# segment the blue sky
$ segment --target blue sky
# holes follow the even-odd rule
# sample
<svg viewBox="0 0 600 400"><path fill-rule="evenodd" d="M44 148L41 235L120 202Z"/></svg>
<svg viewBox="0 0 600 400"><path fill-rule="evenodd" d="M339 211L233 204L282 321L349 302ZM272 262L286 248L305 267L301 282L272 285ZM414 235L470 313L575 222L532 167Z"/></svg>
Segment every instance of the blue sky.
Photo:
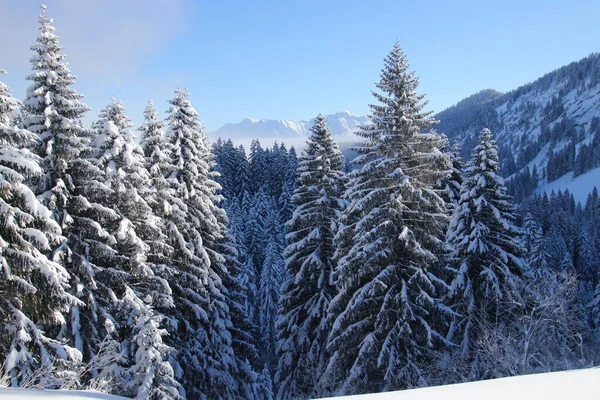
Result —
<svg viewBox="0 0 600 400"><path fill-rule="evenodd" d="M427 94L431 109L439 111L484 88L508 91L533 80L547 72L600 50L600 2L596 0L582 1L529 0L492 2L488 1L322 0L251 1L233 0L194 1L190 0L47 0L49 15L53 18L73 72L78 78L77 87L93 110L88 119L93 120L112 95L123 100L129 115L137 123L147 99L151 97L162 112L176 85L187 86L204 124L211 130L246 117L281 119L310 119L320 112L327 114L345 110L365 115L384 58L396 40L400 42L421 81L420 91ZM0 67L10 72L1 79L13 88L15 96L22 98L28 83L23 79L29 72L30 47L37 35L38 1L0 0Z"/></svg>

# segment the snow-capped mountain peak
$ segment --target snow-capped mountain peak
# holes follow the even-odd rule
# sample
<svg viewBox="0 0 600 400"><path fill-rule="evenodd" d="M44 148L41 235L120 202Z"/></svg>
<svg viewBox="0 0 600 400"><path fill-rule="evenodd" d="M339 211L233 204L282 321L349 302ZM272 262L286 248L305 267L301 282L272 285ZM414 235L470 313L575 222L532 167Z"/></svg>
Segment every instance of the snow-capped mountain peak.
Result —
<svg viewBox="0 0 600 400"><path fill-rule="evenodd" d="M303 139L307 138L309 134L309 130L313 123L314 119L307 121L279 120L246 118L237 123L228 123L210 134L213 139L221 138L224 139L230 138L234 141L243 141L256 138L266 141L273 140L288 141L296 139ZM334 136L340 139L347 137L351 137L358 127L368 123L368 118L364 116L360 116L349 111L345 110L343 111L325 116L326 121Z"/></svg>

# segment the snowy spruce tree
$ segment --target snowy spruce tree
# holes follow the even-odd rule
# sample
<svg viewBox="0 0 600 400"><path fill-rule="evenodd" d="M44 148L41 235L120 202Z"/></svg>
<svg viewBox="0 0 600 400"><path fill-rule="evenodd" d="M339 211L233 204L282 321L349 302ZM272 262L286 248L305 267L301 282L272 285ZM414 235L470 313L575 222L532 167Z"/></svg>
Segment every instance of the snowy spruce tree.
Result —
<svg viewBox="0 0 600 400"><path fill-rule="evenodd" d="M113 233L118 240L116 248L123 261L121 267L128 277L144 280L144 282L136 282L131 284L151 285L155 273L147 264L147 254L150 249L147 243L162 239L160 230L159 219L153 212L146 199L150 178L149 173L145 166L145 158L142 148L136 144L131 129L132 123L125 114L122 103L113 99L111 103L101 111L99 120L94 124L96 135L92 143L95 153L95 163L103 173L104 184L108 189L104 206L113 208L120 218L113 227ZM149 287L140 288L140 291L146 291L152 296L163 302L163 306L168 307L172 302L168 288L156 287L160 292L156 293Z"/></svg>
<svg viewBox="0 0 600 400"><path fill-rule="evenodd" d="M120 308L121 315L116 314L128 323L126 327L127 337L122 346L127 358L122 386L117 390L119 394L129 396L136 399L177 399L181 398L179 391L180 384L174 377L175 373L172 366L168 361L172 349L164 343L163 338L169 333L161 327L163 316L154 312L150 306L148 299L140 299L139 294L129 287L126 287L125 292L118 304Z"/></svg>
<svg viewBox="0 0 600 400"><path fill-rule="evenodd" d="M262 188L264 189L265 184L268 179L267 152L262 148L258 139L256 139L251 142L249 157L250 171L249 169L250 185L250 190L254 195Z"/></svg>
<svg viewBox="0 0 600 400"><path fill-rule="evenodd" d="M63 208L66 202L69 180L65 178L69 162L79 155L78 152L82 147L84 131L76 122L90 109L80 100L84 97L77 93L72 86L75 82L75 78L68 68L68 64L64 61L65 55L61 53L62 48L52 24L53 20L46 15L47 7L42 5L43 11L39 18L40 25L37 43L31 47L34 54L30 61L34 73L27 77L32 83L28 89L24 105L26 116L22 123L25 128L38 135L40 140L35 147L36 152L42 159L42 166L44 173L38 184L37 191L42 194L44 202L53 213L54 218L61 224L67 223Z"/></svg>
<svg viewBox="0 0 600 400"><path fill-rule="evenodd" d="M451 164L451 175L442 181L445 190L448 195L448 200L450 204L455 205L458 203L460 192L460 188L462 183L463 177L464 163L460 153L461 150L459 144L454 144L451 151L449 153Z"/></svg>
<svg viewBox="0 0 600 400"><path fill-rule="evenodd" d="M113 288L117 299L113 304L119 341L123 350L124 388L120 393L143 398L161 393L162 398L176 398L178 393L171 366L167 363L168 349L162 342L162 337L167 333L156 326L163 318L152 309L154 305L163 309L171 308L173 304L170 288L166 280L156 275L154 265L147 262L152 243L163 240L160 221L146 201L150 176L145 167L145 158L141 147L135 143L131 129L132 124L125 114L123 104L114 100L101 111L99 120L94 124L96 135L93 144L96 154L95 162L104 174L104 185L109 188L108 196L102 199L107 207L112 206L119 217L119 221L112 227L117 243L115 247L119 255L122 281ZM131 391L133 381L144 382L135 393ZM148 335L152 335L152 341L147 340Z"/></svg>
<svg viewBox="0 0 600 400"><path fill-rule="evenodd" d="M170 244L174 249L172 260L177 275L170 279L175 304L177 327L171 333L168 344L177 349L177 362L183 373L181 380L188 398L233 398L235 394L235 383L232 374L235 364L229 328L231 323L223 282L226 273L225 258L217 251L225 236L226 215L218 205L222 198L218 193L220 187L214 180L216 174L212 172L213 157L207 145L206 133L202 127L196 111L189 101L187 91L178 89L169 109L167 134L173 146L172 162L174 169L170 177L176 196L182 201L167 217L167 228Z"/></svg>
<svg viewBox="0 0 600 400"><path fill-rule="evenodd" d="M284 239L282 234L274 199L271 198L271 211L265 222L265 238L264 258L262 263L259 277L258 298L259 324L262 335L261 355L265 364L272 372L277 364L275 356L276 330L275 326L280 299L281 291L281 286L285 278L285 271L283 255L284 245Z"/></svg>
<svg viewBox="0 0 600 400"><path fill-rule="evenodd" d="M178 198L175 190L176 186L170 181L170 177L175 168L173 164L173 147L164 130L164 123L159 117L153 103L150 99L144 111L144 121L138 129L140 133L140 145L144 155L144 166L149 175L149 179L143 190L142 195L156 217L155 225L158 229L151 230L154 234L151 240L145 240L148 245L147 261L155 271L155 275L164 279L163 285L170 295L168 287L167 277L173 276L174 272L170 265L173 248L167 239L167 217L180 221L185 219L186 207L182 200ZM165 300L171 300L155 305L162 308L171 307L172 298L166 297Z"/></svg>
<svg viewBox="0 0 600 400"><path fill-rule="evenodd" d="M118 216L112 209L103 206L92 199L104 196L108 190L103 181L102 173L91 160L90 132L82 128L80 120L89 108L80 101L82 97L72 87L76 79L70 72L50 18L46 14L46 7L42 6L43 12L39 19L40 33L36 45L32 46L34 53L31 62L34 73L27 78L33 84L28 88L24 106L26 111L22 125L37 135L39 139L33 149L41 158L42 175L37 179L32 180L37 196L49 210L51 216L58 224L67 240L56 245L48 253L52 260L65 266L71 277L69 291L84 303L72 306L68 322L60 334L82 353L85 362L91 362L108 334L114 331L114 321L109 311L111 286L120 273L112 268L116 263L115 238L103 227L106 223L118 220ZM81 379L85 380L100 371L94 370Z"/></svg>
<svg viewBox="0 0 600 400"><path fill-rule="evenodd" d="M526 260L529 274L536 276L541 276L547 274L551 271L549 263L549 258L545 248L545 242L542 229L529 212L525 217L523 229L524 238L523 247L526 251L527 255Z"/></svg>
<svg viewBox="0 0 600 400"><path fill-rule="evenodd" d="M38 387L51 388L60 386L60 379L66 378L65 371L81 360L81 354L62 341L56 334L66 323L69 307L80 304L76 298L67 292L69 279L68 273L64 267L47 256L53 247L59 246L64 242L59 225L52 219L50 211L38 201L34 194L26 184L28 180L41 175L40 159L24 147L38 139L31 133L12 125L11 118L19 102L12 97L10 89L0 81L0 197L0 292L0 361L3 373L10 386L20 386L27 382Z"/></svg>
<svg viewBox="0 0 600 400"><path fill-rule="evenodd" d="M295 206L291 201L293 195L296 188L296 176L299 160L298 160L295 148L292 146L288 152L286 169L283 174L283 179L281 195L278 199L278 204L280 209L281 219L282 223L286 223L291 219Z"/></svg>
<svg viewBox="0 0 600 400"><path fill-rule="evenodd" d="M250 187L249 176L250 168L244 147L241 144L236 150L234 154L234 160L233 164L234 168L233 173L234 193L237 197L237 201L241 202L244 196L250 192Z"/></svg>
<svg viewBox="0 0 600 400"><path fill-rule="evenodd" d="M247 222L247 214L238 203L239 202L235 201L230 203L227 211L229 222L229 233L234 237L237 248L238 254L237 260L239 264L237 278L240 285L240 291L237 295L241 296L243 300L244 312L253 326L257 326L258 316L257 306L259 281L258 282L257 270L253 263L253 257L249 252L245 243ZM247 194L244 199L250 198Z"/></svg>
<svg viewBox="0 0 600 400"><path fill-rule="evenodd" d="M340 394L389 390L425 385L428 379L423 370L427 363L429 350L441 336L435 327L442 311L434 284L438 280L433 273L441 250L443 235L447 224L446 203L434 187L439 180L449 174L449 159L439 150L444 144L443 138L434 132L424 133L436 123L424 109L424 96L417 94L418 79L410 72L407 58L397 43L385 60L374 96L378 103L371 105L371 124L363 127L356 133L365 140L356 150L360 154L354 161L362 167L349 175L345 197L350 203L341 217L342 226L336 238L337 245L335 277L339 292L330 303L329 320L332 326L327 348L331 358L321 380L329 391Z"/></svg>
<svg viewBox="0 0 600 400"><path fill-rule="evenodd" d="M275 378L279 399L290 399L311 398L319 395L318 382L327 361L326 344L329 328L326 316L330 301L336 293L333 277L334 265L333 256L335 249L333 241L344 202L340 199L343 192L342 178L343 158L325 123L324 117L320 114L316 120L304 154L301 158L298 170L297 188L290 202L297 207L287 226L288 232L287 237L288 244L284 254L288 278L283 284L277 326L277 346L278 366Z"/></svg>
<svg viewBox="0 0 600 400"><path fill-rule="evenodd" d="M241 399L248 399L255 398L258 388L258 375L256 371L260 371L260 361L258 351L258 328L250 319L245 308L248 302L247 294L243 285L242 265L240 261L240 248L233 236L227 232L225 236L226 240L219 246L219 251L225 258L225 264L227 268L227 273L222 281L226 289L226 301L231 317L231 324L230 329L232 340L232 346L235 356L235 365L233 371L236 383L236 389L237 397Z"/></svg>
<svg viewBox="0 0 600 400"><path fill-rule="evenodd" d="M485 350L478 346L489 333L485 330L494 326L494 321L509 321L515 319L523 306L522 281L525 265L522 258L521 231L515 224L515 213L502 178L497 175L499 169L497 147L489 129L483 129L477 146L474 150L472 161L466 169L459 200L447 232L447 240L452 250L451 257L450 303L457 315L451 325L448 338L459 345L459 355L470 363L469 379L480 379L493 376L494 372L490 365L494 360L486 359Z"/></svg>

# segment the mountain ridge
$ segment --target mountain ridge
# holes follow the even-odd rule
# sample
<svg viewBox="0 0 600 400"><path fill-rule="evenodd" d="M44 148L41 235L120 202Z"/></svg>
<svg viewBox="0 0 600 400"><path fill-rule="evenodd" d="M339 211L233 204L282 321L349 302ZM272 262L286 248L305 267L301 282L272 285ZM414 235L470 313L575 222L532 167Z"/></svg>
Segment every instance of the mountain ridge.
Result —
<svg viewBox="0 0 600 400"><path fill-rule="evenodd" d="M434 115L440 122L435 130L447 135L450 140L462 145L464 159L470 159L470 153L476 144L479 131L484 127L491 129L498 143L502 174L506 177L511 193L519 203L533 194L579 187L574 194L578 201L584 201L588 193L592 191L595 173L589 174L600 167L600 53L593 53L586 57L545 74L536 80L503 94L481 91ZM581 185L582 178L590 179L589 185ZM589 186L589 191L581 189Z"/></svg>
<svg viewBox="0 0 600 400"><path fill-rule="evenodd" d="M247 117L236 123L227 123L218 129L209 133L213 138L230 139L235 140L259 137L264 138L272 138L284 140L288 139L307 138L314 119L297 121L291 120L277 120L264 118L260 119ZM346 110L337 113L325 115L326 123L331 130L333 135L337 137L342 137L350 135L361 125L368 123L368 117L358 115Z"/></svg>

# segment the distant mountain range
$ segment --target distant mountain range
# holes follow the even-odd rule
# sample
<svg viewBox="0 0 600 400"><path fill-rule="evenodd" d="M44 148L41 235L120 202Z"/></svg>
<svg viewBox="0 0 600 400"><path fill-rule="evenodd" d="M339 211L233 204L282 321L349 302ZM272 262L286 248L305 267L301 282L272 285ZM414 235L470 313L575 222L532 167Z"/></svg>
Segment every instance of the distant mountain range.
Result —
<svg viewBox="0 0 600 400"><path fill-rule="evenodd" d="M267 140L276 140L288 142L300 139L304 140L308 137L310 128L315 120L305 121L279 120L246 118L237 123L229 123L211 133L210 136L214 139L220 138L225 139L229 138L234 141L244 141L255 138L263 138ZM333 135L339 138L351 137L352 133L360 126L368 122L368 117L356 115L348 111L343 111L338 113L325 116L326 122Z"/></svg>

